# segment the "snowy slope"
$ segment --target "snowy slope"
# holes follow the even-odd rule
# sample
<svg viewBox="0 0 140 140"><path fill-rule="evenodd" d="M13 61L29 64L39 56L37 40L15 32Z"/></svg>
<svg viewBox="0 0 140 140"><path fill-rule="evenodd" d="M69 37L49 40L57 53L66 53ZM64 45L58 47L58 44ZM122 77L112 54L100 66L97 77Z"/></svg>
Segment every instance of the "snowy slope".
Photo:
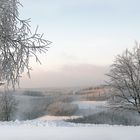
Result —
<svg viewBox="0 0 140 140"><path fill-rule="evenodd" d="M0 123L0 140L138 140L140 139L140 135L139 130L140 130L140 126L138 127L130 126L132 127L126 126L119 126L99 125L90 125L78 124L68 123L61 121L46 121L48 122L43 121L39 121L35 120L36 121L32 121L18 122L20 121L12 122L8 122Z"/></svg>

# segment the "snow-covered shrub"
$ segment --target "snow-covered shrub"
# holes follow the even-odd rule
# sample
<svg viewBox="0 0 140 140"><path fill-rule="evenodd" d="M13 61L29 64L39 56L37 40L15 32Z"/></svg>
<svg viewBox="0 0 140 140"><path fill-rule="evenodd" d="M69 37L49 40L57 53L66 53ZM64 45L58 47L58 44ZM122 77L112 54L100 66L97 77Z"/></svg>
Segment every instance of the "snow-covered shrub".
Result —
<svg viewBox="0 0 140 140"><path fill-rule="evenodd" d="M61 116L70 116L74 114L78 109L78 106L74 104L67 103L61 102L55 102L57 103L50 104L47 109L47 110L50 115Z"/></svg>
<svg viewBox="0 0 140 140"><path fill-rule="evenodd" d="M17 108L16 109L17 105L17 102L15 98L12 93L6 92L5 92L1 94L0 97L0 120L3 121L8 121L12 120L12 117Z"/></svg>
<svg viewBox="0 0 140 140"><path fill-rule="evenodd" d="M75 119L71 120L68 120L68 121L76 123L82 123L97 124L102 124L117 125L140 125L140 120L137 118L133 116L128 113L124 112L122 113L118 112L106 111L102 111L104 112L100 112L89 116L85 116L82 118Z"/></svg>

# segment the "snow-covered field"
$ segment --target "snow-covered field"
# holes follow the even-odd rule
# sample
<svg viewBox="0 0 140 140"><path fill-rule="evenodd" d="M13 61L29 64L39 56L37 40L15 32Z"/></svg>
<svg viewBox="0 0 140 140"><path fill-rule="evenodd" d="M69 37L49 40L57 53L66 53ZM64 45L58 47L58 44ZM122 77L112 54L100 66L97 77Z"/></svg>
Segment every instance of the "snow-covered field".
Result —
<svg viewBox="0 0 140 140"><path fill-rule="evenodd" d="M7 122L0 123L0 140L138 140L140 139L140 135L139 130L140 130L140 126L138 127L130 126L132 127L126 126L118 126L100 125L74 124L61 121L46 121L48 122L33 120L35 121L18 122L20 121L5 123Z"/></svg>
<svg viewBox="0 0 140 140"><path fill-rule="evenodd" d="M76 104L77 104L79 109L76 113L75 115L82 116L92 115L92 114L106 110L108 105L107 101L76 101L71 103Z"/></svg>
<svg viewBox="0 0 140 140"><path fill-rule="evenodd" d="M76 115L76 116L67 117L63 116L59 117L51 116L43 116L35 120L29 121L25 121L5 122L0 122L0 140L140 140L140 126L116 126L104 125L84 124L76 124L68 122L62 121L71 118L75 118L80 117L84 115L88 115L105 110L107 106L108 105L106 101L97 101L99 102L91 101L79 101L75 102L71 102L78 105L79 109L79 110Z"/></svg>

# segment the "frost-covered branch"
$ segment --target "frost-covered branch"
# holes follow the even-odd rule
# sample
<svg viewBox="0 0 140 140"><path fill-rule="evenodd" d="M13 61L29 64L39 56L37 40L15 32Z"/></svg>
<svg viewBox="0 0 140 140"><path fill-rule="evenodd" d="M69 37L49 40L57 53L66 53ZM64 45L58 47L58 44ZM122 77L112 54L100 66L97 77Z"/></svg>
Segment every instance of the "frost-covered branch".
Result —
<svg viewBox="0 0 140 140"><path fill-rule="evenodd" d="M132 51L126 50L122 55L118 55L115 60L114 64L111 66L111 70L110 71L107 75L109 76L110 80L108 83L108 85L114 89L114 93L115 99L120 101L120 103L117 100L117 102L122 105L126 108L126 106L131 104L139 114L140 112L140 46L136 41L136 45ZM130 109L130 106L129 107Z"/></svg>
<svg viewBox="0 0 140 140"><path fill-rule="evenodd" d="M34 33L31 33L29 21L30 23L30 20L23 20L19 18L18 7L21 3L17 0L1 0L0 3L0 80L1 82L5 82L9 85L12 85L15 89L15 85L19 83L19 80L23 72L26 71L30 74L31 66L30 68L29 61L31 56L34 56L36 59L36 61L40 62L37 53L45 53L48 49L48 47L51 42L43 38L43 34L39 34L38 31L38 26Z"/></svg>

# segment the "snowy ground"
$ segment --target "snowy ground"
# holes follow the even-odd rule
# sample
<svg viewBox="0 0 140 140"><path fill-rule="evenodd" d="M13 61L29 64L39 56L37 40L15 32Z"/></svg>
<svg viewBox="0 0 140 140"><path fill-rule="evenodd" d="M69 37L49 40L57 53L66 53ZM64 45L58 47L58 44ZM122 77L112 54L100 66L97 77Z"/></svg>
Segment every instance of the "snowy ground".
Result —
<svg viewBox="0 0 140 140"><path fill-rule="evenodd" d="M53 116L45 115L45 116L38 118L38 120L45 121L59 121L71 119L76 119L81 117L83 116Z"/></svg>
<svg viewBox="0 0 140 140"><path fill-rule="evenodd" d="M35 120L36 121L17 122L19 121L13 122L5 123L0 123L0 140L139 140L140 138L140 132L139 134L140 127L135 127L131 126L131 127L123 126L119 126L99 125L90 125L78 124L68 123L61 121L46 121L48 122L43 121L39 121Z"/></svg>
<svg viewBox="0 0 140 140"><path fill-rule="evenodd" d="M43 117L30 121L25 121L5 122L0 122L0 140L138 140L140 139L140 135L139 130L140 130L140 126L134 127L136 126L116 126L104 125L84 124L76 124L63 121L64 120L70 118L68 117L63 117L47 116L43 116ZM96 110L101 110L98 108L103 108L107 105L106 102L75 102L79 107L81 111L84 110L88 110L93 111L92 113ZM74 116L72 117L76 117L78 116Z"/></svg>

